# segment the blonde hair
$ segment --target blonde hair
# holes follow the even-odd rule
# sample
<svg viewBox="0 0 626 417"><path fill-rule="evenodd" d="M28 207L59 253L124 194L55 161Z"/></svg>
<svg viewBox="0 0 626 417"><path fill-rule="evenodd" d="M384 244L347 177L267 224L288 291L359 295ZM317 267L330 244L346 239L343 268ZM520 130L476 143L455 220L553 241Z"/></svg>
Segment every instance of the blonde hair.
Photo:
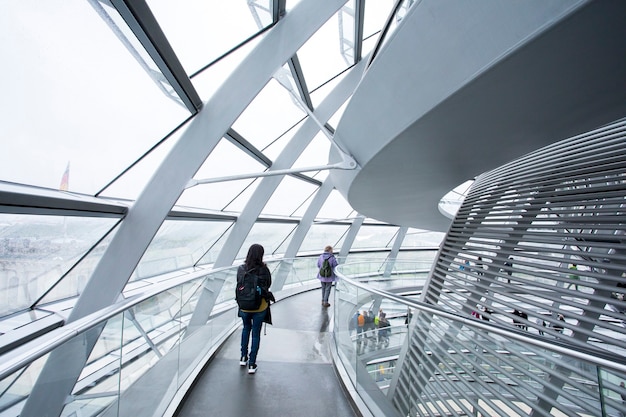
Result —
<svg viewBox="0 0 626 417"><path fill-rule="evenodd" d="M331 252L331 254L333 250L332 246L329 245L325 247L324 250L326 252Z"/></svg>

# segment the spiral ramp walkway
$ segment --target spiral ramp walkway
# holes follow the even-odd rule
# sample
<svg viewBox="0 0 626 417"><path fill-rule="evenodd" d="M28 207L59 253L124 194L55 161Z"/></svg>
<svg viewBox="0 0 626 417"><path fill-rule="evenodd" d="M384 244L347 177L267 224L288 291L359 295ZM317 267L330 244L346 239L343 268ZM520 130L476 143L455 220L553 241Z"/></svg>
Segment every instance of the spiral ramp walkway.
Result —
<svg viewBox="0 0 626 417"><path fill-rule="evenodd" d="M249 376L238 364L238 325L232 300L233 273L222 269L183 271L186 277L168 276L162 289L125 294L126 300L63 326L62 318L40 319L42 337L18 347L3 345L2 416L46 417L48 404L56 403L55 417L108 416L300 415L453 416L618 416L626 414L626 376L625 285L626 139L624 71L623 1L517 2L520 14L470 3L472 20L448 2L418 1L383 52L372 61L336 130L337 140L354 154L359 170L331 174L328 189L336 186L359 213L387 221L448 232L438 251L419 275L416 266L404 267L393 257L365 271L347 253L331 310L321 309L315 291L290 291L288 284L273 309L274 323L262 338L258 374ZM504 38L479 25L464 28L485 43L466 38L477 58L471 67L448 66L445 81L428 82L442 73L420 63L469 51L446 51L416 35L437 12L446 18L435 22L444 42L452 29L490 15L492 28L510 33L500 16L521 25L520 39ZM359 338L348 325L356 310L388 311L393 321L392 337L385 349ZM470 177L475 181L453 220L440 215L437 205L443 194ZM381 288L391 277L409 280L404 286L420 292L399 293ZM551 10L536 22L530 11L541 5ZM279 283L288 282L281 265L273 265ZM58 387L63 380L78 381L69 390ZM474 158L458 149L471 142ZM574 288L571 265L579 265ZM516 109L541 109L538 115ZM103 284L114 275L103 271ZM380 91L396 100L379 99ZM580 50L590 59L581 64ZM425 85L438 91L421 91Z"/></svg>
<svg viewBox="0 0 626 417"><path fill-rule="evenodd" d="M261 338L261 345L257 361L258 369L256 374L250 376L244 367L239 366L240 348L240 331L236 331L228 339L209 363L194 385L177 414L180 417L199 417L208 415L231 416L289 416L314 417L322 415L331 416L347 416L358 415L343 388L333 366L329 343L330 335L329 331L332 321L332 308L324 308L319 303L320 294L319 290L302 293L282 300L271 307L274 325L266 326Z"/></svg>

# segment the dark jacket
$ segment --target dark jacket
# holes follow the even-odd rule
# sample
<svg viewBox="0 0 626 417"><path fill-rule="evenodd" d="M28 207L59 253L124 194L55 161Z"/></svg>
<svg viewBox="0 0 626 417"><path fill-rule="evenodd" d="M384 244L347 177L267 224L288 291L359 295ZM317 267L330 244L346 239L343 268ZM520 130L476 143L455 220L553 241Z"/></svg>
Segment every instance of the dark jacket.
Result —
<svg viewBox="0 0 626 417"><path fill-rule="evenodd" d="M275 299L272 293L269 289L272 283L271 273L265 264L253 270L257 275L259 288L260 286L263 299L261 303L261 306L258 311L266 311L264 322L272 325L272 321L270 307L270 302L275 302ZM237 272L237 283L242 282L246 272L245 265L239 265Z"/></svg>
<svg viewBox="0 0 626 417"><path fill-rule="evenodd" d="M272 282L271 274L269 270L266 265L262 266L254 269L258 277L258 284L262 290L264 295L268 292ZM243 278L246 272L245 265L239 265L237 272L237 281L238 283L243 281Z"/></svg>

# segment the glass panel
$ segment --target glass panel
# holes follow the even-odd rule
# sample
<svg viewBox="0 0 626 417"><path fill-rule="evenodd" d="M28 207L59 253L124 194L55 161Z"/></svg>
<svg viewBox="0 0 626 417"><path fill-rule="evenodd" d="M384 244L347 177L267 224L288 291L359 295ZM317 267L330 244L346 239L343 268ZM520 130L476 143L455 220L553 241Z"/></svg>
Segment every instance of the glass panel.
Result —
<svg viewBox="0 0 626 417"><path fill-rule="evenodd" d="M344 72L344 73L337 75L333 78L326 81L323 85L319 86L309 86L311 97L314 107L319 106L323 101L345 76L348 71ZM332 123L332 125L336 126L336 123Z"/></svg>
<svg viewBox="0 0 626 417"><path fill-rule="evenodd" d="M303 168L323 166L327 165L329 160L329 155L331 143L327 136L323 132L318 132L313 139L300 155L294 164L294 168ZM304 173L306 175L312 175L313 171ZM327 176L328 174L328 170L323 170Z"/></svg>
<svg viewBox="0 0 626 417"><path fill-rule="evenodd" d="M126 168L155 143L155 138L161 138L190 114L184 107L167 96L120 41L111 29L88 2L77 0L38 2L6 2L0 15L0 50L4 61L14 64L1 66L1 79L12 81L4 86L0 101L0 111L3 115L3 122L0 128L3 162L0 166L0 178L7 181L58 189L69 161L70 171L68 190L93 194Z"/></svg>
<svg viewBox="0 0 626 417"><path fill-rule="evenodd" d="M139 161L110 185L106 184L101 184L108 187L101 191L100 196L121 199L135 200L151 178L169 152L176 143L185 129L184 125L182 128L173 133L148 154ZM121 172L116 174L122 174Z"/></svg>
<svg viewBox="0 0 626 417"><path fill-rule="evenodd" d="M286 145L290 142L295 134L297 134L303 123L309 116L304 116L293 125L289 126L288 130L282 133L277 137L268 145L264 148L262 150L265 155L272 160L276 160L283 150Z"/></svg>
<svg viewBox="0 0 626 417"><path fill-rule="evenodd" d="M124 366L120 376L122 394L120 404L120 415L136 415L131 412L136 406L145 416L147 409L158 410L172 398L178 385L172 382L178 381L179 371L178 366L162 366L167 362L178 363L180 338L182 333L183 327L179 319L184 291L187 285L183 285L157 295L143 302L125 313L125 323L123 335L123 341L122 362ZM144 401L137 405L138 392L147 385L156 394L159 401ZM198 286L190 283L191 289Z"/></svg>
<svg viewBox="0 0 626 417"><path fill-rule="evenodd" d="M0 309L0 317L28 307L64 275L116 223L118 219L102 218L0 214L0 293L3 299ZM89 277L92 265L81 264L77 271L82 276ZM84 284L84 279L77 283L72 293L77 293Z"/></svg>
<svg viewBox="0 0 626 417"><path fill-rule="evenodd" d="M341 8L338 14L339 31L341 50L345 62L348 66L354 63L355 53L355 0L346 3L346 5Z"/></svg>
<svg viewBox="0 0 626 417"><path fill-rule="evenodd" d="M299 121L305 114L294 101L288 90L279 84L275 79L271 79L268 83L241 115L233 125L233 129L254 145L256 148L261 150L268 146L272 141Z"/></svg>
<svg viewBox="0 0 626 417"><path fill-rule="evenodd" d="M255 1L256 7L245 0L188 0L183 5L166 0L148 0L149 5L178 57L188 73L193 73L225 53L257 32L263 26L271 23L269 0Z"/></svg>
<svg viewBox="0 0 626 417"><path fill-rule="evenodd" d="M404 343L407 332L406 320L407 316L407 309L405 305L391 300L379 297L374 297L366 291L350 284L344 280L338 280L335 295L335 320L334 333L341 360L349 365L346 369L353 384L358 384L364 387L371 386L368 380L373 379L380 390L386 393L393 375L397 358L397 353ZM361 369L367 372L361 373Z"/></svg>
<svg viewBox="0 0 626 417"><path fill-rule="evenodd" d="M338 190L333 190L318 213L317 219L328 219L335 220L348 219L350 215L354 213L354 211Z"/></svg>
<svg viewBox="0 0 626 417"><path fill-rule="evenodd" d="M280 247L282 241L288 237L296 226L295 224L273 223L260 223L256 222L247 236L238 254L236 259L245 259L249 246L255 243L261 244L264 248L265 258L269 258L276 254L276 250Z"/></svg>
<svg viewBox="0 0 626 417"><path fill-rule="evenodd" d="M194 177L194 179L218 179L231 176L244 175L264 172L266 167L227 140L222 139L208 157ZM254 178L239 180L223 181L212 183L200 184L185 190L176 205L213 209L218 210L223 210L241 193L254 182Z"/></svg>
<svg viewBox="0 0 626 417"><path fill-rule="evenodd" d="M352 250L356 249L371 248L383 248L392 246L395 236L398 231L398 227L388 226L369 226L363 225L359 230L359 231L352 246Z"/></svg>
<svg viewBox="0 0 626 417"><path fill-rule="evenodd" d="M209 68L205 69L200 73L193 75L192 80L194 85L204 102L206 102L231 74L241 62L257 45L263 35L252 40L218 61L212 64ZM203 64L207 65L211 62L208 61Z"/></svg>
<svg viewBox="0 0 626 417"><path fill-rule="evenodd" d="M263 210L264 214L289 216L293 215L296 210L305 210L310 197L314 194L318 187L305 181L289 176L285 176Z"/></svg>
<svg viewBox="0 0 626 417"><path fill-rule="evenodd" d="M21 369L8 376L1 381L2 391L0 391L0 413L3 413L7 410L11 410L13 416L21 413L25 401L29 396L36 381L49 355L46 355L41 358L33 362Z"/></svg>
<svg viewBox="0 0 626 417"><path fill-rule="evenodd" d="M204 220L200 221L166 220L156 234L134 272L130 282L173 271L191 267L209 251L213 242L219 238L232 223L226 222Z"/></svg>
<svg viewBox="0 0 626 417"><path fill-rule="evenodd" d="M231 230L234 223L229 223L228 226L223 235L222 235L212 243L210 248L206 254L197 262L197 265L213 264L217 258Z"/></svg>
<svg viewBox="0 0 626 417"><path fill-rule="evenodd" d="M335 324L333 330L339 356L354 386L365 402L371 401L370 395L379 390L386 394L393 377L396 391L394 399L403 401L403 409L413 409L419 415L447 414L454 415L487 415L527 416L540 409L551 415L566 415L573 412L578 415L619 415L618 410L624 410L623 396L626 392L623 373L603 369L559 350L551 350L495 333L495 328L488 325L493 313L486 318L478 315L478 320L470 318L453 320L437 314L409 308L403 303L358 287L344 279L338 281L335 294ZM368 276L378 282L381 272L375 267L368 272L366 265L346 264L339 267L339 271L353 278ZM358 313L365 317L372 312L379 323L368 330L366 319L359 327ZM389 287L402 288L407 284L403 279L388 281ZM375 396L378 407L392 406L383 404L385 397ZM390 323L389 328L381 325L382 312Z"/></svg>
<svg viewBox="0 0 626 417"><path fill-rule="evenodd" d="M333 247L335 252L338 252L341 246L338 242L342 241L345 234L349 228L349 225L313 224L311 227L300 248L301 253L311 251L322 253L324 246L330 245Z"/></svg>
<svg viewBox="0 0 626 417"><path fill-rule="evenodd" d="M306 42L298 52L298 56L302 66L307 85L312 86L318 86L338 74L343 70L348 67L341 53L338 15L335 14Z"/></svg>
<svg viewBox="0 0 626 417"><path fill-rule="evenodd" d="M363 48L362 46L363 51L362 55L367 58L372 51L373 51L376 46L378 37L378 34L376 34L366 39L363 43Z"/></svg>
<svg viewBox="0 0 626 417"><path fill-rule="evenodd" d="M382 30L389 15L393 9L393 8L397 0L379 0L375 2L365 2L364 25L363 35L364 39L372 37L376 37L375 34Z"/></svg>
<svg viewBox="0 0 626 417"><path fill-rule="evenodd" d="M64 379L75 377L72 373L76 366L86 362L84 367L63 410L61 416L91 415L97 410L102 410L119 400L119 373L121 366L121 357L123 317L120 315L110 319L107 323L91 329L75 337L53 351L43 371L46 375L38 379L37 384L47 384L52 373L55 377L49 380L53 384Z"/></svg>
<svg viewBox="0 0 626 417"><path fill-rule="evenodd" d="M317 254L316 256L282 260L280 261L268 262L268 266L272 272L272 275L274 282L279 274L286 275L285 282L282 290L291 290L296 287L301 287L313 283L318 284L319 282L316 276L318 269L316 262L317 262Z"/></svg>
<svg viewBox="0 0 626 417"><path fill-rule="evenodd" d="M417 229L409 229L406 234L402 243L402 247L405 248L423 247L425 246L430 247L435 246L439 246L445 235L444 233L438 232L434 232Z"/></svg>
<svg viewBox="0 0 626 417"><path fill-rule="evenodd" d="M246 187L242 189L240 185L237 189L238 193L232 201L228 205L224 207L224 211L236 212L241 213L251 199L257 188L261 182L261 179L256 179L251 182L241 181L241 185L246 185ZM233 187L237 187L237 182L233 182Z"/></svg>
<svg viewBox="0 0 626 417"><path fill-rule="evenodd" d="M73 305L84 288L88 280L91 276L99 261L114 235L114 233L110 233L107 237L100 242L95 248L93 248L85 258L81 259L79 263L74 265L72 268L54 288L39 302L38 306L42 308L45 304L47 310L58 311L58 308L51 304L57 301L66 300L62 308L67 308L69 304Z"/></svg>
<svg viewBox="0 0 626 417"><path fill-rule="evenodd" d="M418 250L414 251L400 251L395 261L400 264L407 262L417 263L417 268L420 269L429 271L435 259L436 254L436 250Z"/></svg>

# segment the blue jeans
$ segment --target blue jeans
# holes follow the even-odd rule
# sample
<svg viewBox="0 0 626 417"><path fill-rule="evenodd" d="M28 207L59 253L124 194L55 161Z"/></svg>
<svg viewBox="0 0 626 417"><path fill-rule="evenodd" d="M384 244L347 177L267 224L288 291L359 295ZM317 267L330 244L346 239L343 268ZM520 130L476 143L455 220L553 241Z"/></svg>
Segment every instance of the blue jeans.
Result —
<svg viewBox="0 0 626 417"><path fill-rule="evenodd" d="M324 303L328 303L330 295L333 282L321 282L322 296L322 302Z"/></svg>
<svg viewBox="0 0 626 417"><path fill-rule="evenodd" d="M241 342L241 356L249 358L248 364L256 364L256 359L260 344L261 329L267 310L264 310L260 312L251 312L239 311L243 322L243 326ZM248 348L250 336L252 332L252 342L249 355L248 354Z"/></svg>

